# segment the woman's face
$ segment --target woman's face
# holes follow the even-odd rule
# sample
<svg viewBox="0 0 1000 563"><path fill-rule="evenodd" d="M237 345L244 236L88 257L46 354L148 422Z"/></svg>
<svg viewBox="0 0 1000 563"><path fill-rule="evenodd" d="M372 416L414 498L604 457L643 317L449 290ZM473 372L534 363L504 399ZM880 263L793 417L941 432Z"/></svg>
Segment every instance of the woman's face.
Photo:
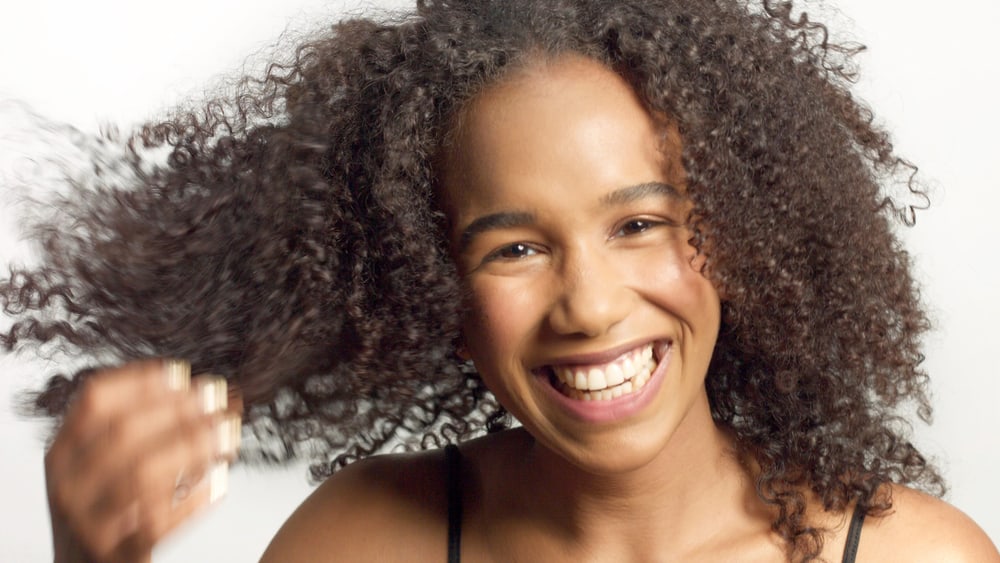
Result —
<svg viewBox="0 0 1000 563"><path fill-rule="evenodd" d="M451 226L450 242L471 301L462 329L467 349L483 379L505 407L545 446L576 464L599 471L613 471L643 463L664 449L694 403L704 398L704 380L719 328L720 300L712 284L702 274L684 222L688 211L677 130L654 122L622 79L590 59L566 57L532 66L478 96L463 115L445 160L444 199Z"/></svg>

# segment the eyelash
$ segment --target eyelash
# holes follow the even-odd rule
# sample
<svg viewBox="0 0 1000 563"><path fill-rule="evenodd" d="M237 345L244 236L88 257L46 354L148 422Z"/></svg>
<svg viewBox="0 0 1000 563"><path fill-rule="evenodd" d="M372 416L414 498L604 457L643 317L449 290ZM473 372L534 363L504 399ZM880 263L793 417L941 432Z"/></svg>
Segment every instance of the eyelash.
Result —
<svg viewBox="0 0 1000 563"><path fill-rule="evenodd" d="M639 234L647 231L652 228L665 224L665 222L648 219L638 218L626 220L615 233L613 236L628 236L634 234ZM631 233L624 232L628 226L642 225Z"/></svg>
<svg viewBox="0 0 1000 563"><path fill-rule="evenodd" d="M521 252L537 252L532 246L522 242L516 242L499 248L491 252L484 258L483 262L488 262L496 260L515 260L523 258L531 254L521 254L517 256L504 255L509 251L516 249Z"/></svg>
<svg viewBox="0 0 1000 563"><path fill-rule="evenodd" d="M515 242L496 249L484 257L483 263L492 262L498 260L519 260L537 254L538 250L530 244L522 242ZM624 221L614 233L611 238L638 235L660 226L674 226L673 222L663 219L634 218ZM636 227L630 232L625 231L630 227Z"/></svg>

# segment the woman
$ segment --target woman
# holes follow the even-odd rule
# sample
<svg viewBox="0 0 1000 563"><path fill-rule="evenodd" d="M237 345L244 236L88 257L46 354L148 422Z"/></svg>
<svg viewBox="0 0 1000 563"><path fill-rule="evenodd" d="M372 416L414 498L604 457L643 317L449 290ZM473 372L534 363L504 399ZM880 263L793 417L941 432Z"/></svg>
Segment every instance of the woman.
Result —
<svg viewBox="0 0 1000 563"><path fill-rule="evenodd" d="M897 403L912 399L925 408L918 338L927 324L888 220L909 210L878 187L908 169L847 90L841 49L827 44L823 27L791 18L787 7L750 11L738 5L471 2L421 5L415 18L392 25L350 21L302 48L294 64L275 68L252 96L144 129L141 140L172 146L169 168L138 176L145 189L95 192L73 211L83 227L76 235L49 232L45 267L16 275L4 288L8 304L47 311L57 296L77 323L68 325L26 317L4 341L57 339L123 359L124 366L51 381L37 405L55 412L78 393L46 460L58 556L86 552L106 560L142 558L156 541L213 495L208 468L232 455L231 422L219 401L198 404L213 383L188 393L154 356L190 359L196 373L220 372L239 386L252 430L286 449L258 452L281 458L307 441L347 453L316 469L320 477L399 438L429 446L506 425L487 388L524 428L492 433L452 451L367 459L329 478L276 537L264 560L464 558L468 560L768 560L853 557L849 531L864 531L858 559L998 558L986 536L956 510L903 486L940 487L938 475L895 427Z"/></svg>

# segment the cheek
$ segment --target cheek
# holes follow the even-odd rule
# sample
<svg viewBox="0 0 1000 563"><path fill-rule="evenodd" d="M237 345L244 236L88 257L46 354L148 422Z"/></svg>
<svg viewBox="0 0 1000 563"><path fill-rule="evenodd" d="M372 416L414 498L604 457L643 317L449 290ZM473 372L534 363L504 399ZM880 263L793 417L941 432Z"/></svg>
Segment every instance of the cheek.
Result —
<svg viewBox="0 0 1000 563"><path fill-rule="evenodd" d="M481 281L470 284L468 310L463 323L463 331L467 345L474 355L482 359L512 354L518 343L527 338L530 333L531 316L528 311L538 307L538 299L526 288L511 279L500 278L495 280Z"/></svg>
<svg viewBox="0 0 1000 563"><path fill-rule="evenodd" d="M714 286L701 271L704 264L704 257L698 255L692 246L685 244L675 246L667 250L665 256L662 248L639 261L641 265L633 270L633 274L642 286L642 291L651 300L703 331L718 331L720 308L720 298Z"/></svg>

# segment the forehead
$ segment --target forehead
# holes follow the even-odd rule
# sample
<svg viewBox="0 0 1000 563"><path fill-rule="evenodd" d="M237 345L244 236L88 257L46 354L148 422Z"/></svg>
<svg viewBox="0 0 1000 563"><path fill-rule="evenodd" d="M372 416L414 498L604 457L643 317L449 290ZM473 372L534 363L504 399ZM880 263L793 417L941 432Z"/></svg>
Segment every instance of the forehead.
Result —
<svg viewBox="0 0 1000 563"><path fill-rule="evenodd" d="M591 192L595 200L615 189L651 181L663 181L675 186L684 186L680 154L680 140L676 130L666 119L657 119L649 113L626 81L598 62L579 56L566 56L555 59L534 61L499 83L483 90L462 112L443 158L442 189L443 202L454 229L462 226L457 224L473 220L465 215L514 207L541 191L552 190L584 196Z"/></svg>

